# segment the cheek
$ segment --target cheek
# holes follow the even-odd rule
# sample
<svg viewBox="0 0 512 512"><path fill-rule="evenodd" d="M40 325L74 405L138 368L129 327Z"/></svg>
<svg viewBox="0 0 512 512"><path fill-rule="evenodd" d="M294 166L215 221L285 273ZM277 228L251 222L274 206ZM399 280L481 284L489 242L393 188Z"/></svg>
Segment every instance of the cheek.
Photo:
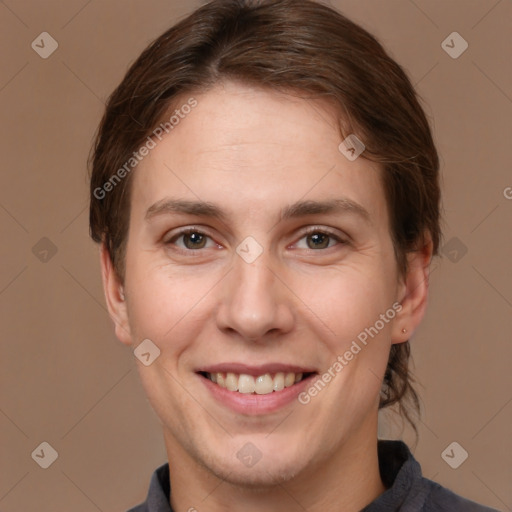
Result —
<svg viewBox="0 0 512 512"><path fill-rule="evenodd" d="M338 350L348 343L367 327L374 325L381 315L391 308L393 301L393 281L385 276L391 272L386 273L380 266L368 267L363 267L356 265L346 265L334 270L326 270L305 275L295 276L291 287L302 301L302 308L321 331L325 332L331 344L338 344Z"/></svg>
<svg viewBox="0 0 512 512"><path fill-rule="evenodd" d="M127 291L130 297L128 304L128 313L130 328L139 341L148 338L155 342L161 350L179 352L186 346L186 340L181 333L185 328L188 334L188 339L193 339L202 325L198 318L204 310L208 295L214 286L218 276L214 271L204 275L182 269L178 271L169 266L157 266L150 260L144 262L142 258L138 261L132 261L129 276L126 283Z"/></svg>

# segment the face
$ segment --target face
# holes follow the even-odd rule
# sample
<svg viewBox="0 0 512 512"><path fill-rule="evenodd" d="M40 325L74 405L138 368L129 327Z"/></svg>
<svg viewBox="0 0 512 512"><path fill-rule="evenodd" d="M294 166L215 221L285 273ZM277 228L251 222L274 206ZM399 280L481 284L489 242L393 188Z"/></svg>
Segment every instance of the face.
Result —
<svg viewBox="0 0 512 512"><path fill-rule="evenodd" d="M378 398L391 344L406 341L417 322L418 309L406 302L407 283L399 279L389 229L389 219L378 166L361 157L351 162L337 149L341 141L335 119L326 105L228 82L195 97L198 105L144 158L134 172L124 287L125 301L118 298L108 258L102 258L107 295L119 339L134 346L149 338L161 354L149 367L137 362L146 394L161 420L168 453L231 482L243 485L264 485L305 474L342 456L349 446L376 438Z"/></svg>

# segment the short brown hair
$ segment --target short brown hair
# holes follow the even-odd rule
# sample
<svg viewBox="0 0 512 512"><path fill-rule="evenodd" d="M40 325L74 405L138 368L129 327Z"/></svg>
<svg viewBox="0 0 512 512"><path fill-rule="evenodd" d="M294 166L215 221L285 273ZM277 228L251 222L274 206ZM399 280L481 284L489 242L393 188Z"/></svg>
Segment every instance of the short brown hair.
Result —
<svg viewBox="0 0 512 512"><path fill-rule="evenodd" d="M93 240L105 244L119 278L124 280L124 261L129 221L131 172L118 182L109 193L99 196L98 192L131 157L183 95L205 92L221 80L231 80L286 93L297 93L304 97L329 100L338 110L341 135L355 134L366 146L363 157L381 164L383 185L390 217L390 231L400 276L407 271L407 253L416 250L429 234L433 244L433 253L437 254L441 236L440 213L439 160L427 119L412 85L405 72L386 52L373 36L335 10L311 0L214 0L198 9L160 36L140 55L109 99L91 155L91 178L90 229ZM419 413L419 404L409 369L410 345L406 342L392 345L381 392L379 408L398 403L400 412L415 427L404 404L409 401Z"/></svg>

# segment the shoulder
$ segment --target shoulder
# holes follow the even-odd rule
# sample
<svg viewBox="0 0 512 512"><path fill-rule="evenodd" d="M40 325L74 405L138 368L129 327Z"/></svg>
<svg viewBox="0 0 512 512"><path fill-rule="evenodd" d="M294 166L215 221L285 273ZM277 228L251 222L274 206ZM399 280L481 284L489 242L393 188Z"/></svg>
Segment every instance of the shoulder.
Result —
<svg viewBox="0 0 512 512"><path fill-rule="evenodd" d="M414 457L409 448L403 441L395 440L378 440L379 467L382 481L388 489L366 508L363 512L376 512L384 510L434 512L499 512L494 509L481 505L456 494L452 491L429 479L425 478L422 474L421 467Z"/></svg>
<svg viewBox="0 0 512 512"><path fill-rule="evenodd" d="M169 468L168 462L166 463L156 469L152 475L146 501L128 510L127 512L173 512L170 503L170 491Z"/></svg>
<svg viewBox="0 0 512 512"><path fill-rule="evenodd" d="M423 478L425 485L430 489L426 497L424 508L425 512L439 512L443 511L456 512L499 512L495 509L491 508L479 504L456 494L450 490L433 481Z"/></svg>

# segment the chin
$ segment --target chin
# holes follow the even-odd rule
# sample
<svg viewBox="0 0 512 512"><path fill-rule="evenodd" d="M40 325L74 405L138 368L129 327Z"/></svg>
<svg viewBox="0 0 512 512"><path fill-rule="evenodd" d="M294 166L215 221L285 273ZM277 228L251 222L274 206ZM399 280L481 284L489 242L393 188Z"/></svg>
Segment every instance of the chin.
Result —
<svg viewBox="0 0 512 512"><path fill-rule="evenodd" d="M219 478L233 485L240 487L254 490L262 487L262 489L279 485L289 481L296 477L306 465L303 458L301 461L296 450L289 453L272 452L272 457L262 454L260 459L252 465L249 466L245 465L235 453L233 457L227 457L225 451L221 454L216 454L210 453L200 461L205 468ZM250 460L247 464L251 464Z"/></svg>
<svg viewBox="0 0 512 512"><path fill-rule="evenodd" d="M223 467L215 468L209 468L216 476L231 484L239 487L253 490L262 489L278 486L293 479L297 475L298 471L296 463L276 465L272 463L264 463L261 460L258 464L251 468L243 468L239 465L234 466L230 464Z"/></svg>

